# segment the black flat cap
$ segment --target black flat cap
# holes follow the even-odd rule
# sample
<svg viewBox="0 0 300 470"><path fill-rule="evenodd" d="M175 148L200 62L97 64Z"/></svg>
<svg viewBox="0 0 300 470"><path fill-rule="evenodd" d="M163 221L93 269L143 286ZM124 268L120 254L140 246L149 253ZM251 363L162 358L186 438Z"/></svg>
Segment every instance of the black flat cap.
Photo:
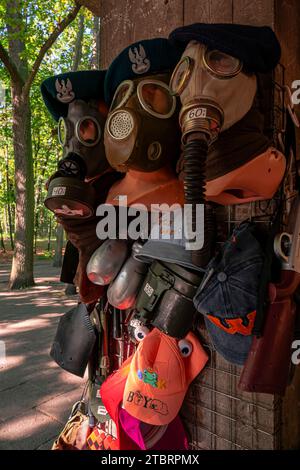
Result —
<svg viewBox="0 0 300 470"><path fill-rule="evenodd" d="M236 24L216 24L197 23L177 28L169 34L169 38L171 42L178 45L181 44L185 46L192 40L195 40L206 45L211 48L221 51L239 59L243 62L245 69L250 72L259 72L264 73L274 69L280 60L281 52L280 45L275 34L271 28L266 26L261 27Z"/></svg>

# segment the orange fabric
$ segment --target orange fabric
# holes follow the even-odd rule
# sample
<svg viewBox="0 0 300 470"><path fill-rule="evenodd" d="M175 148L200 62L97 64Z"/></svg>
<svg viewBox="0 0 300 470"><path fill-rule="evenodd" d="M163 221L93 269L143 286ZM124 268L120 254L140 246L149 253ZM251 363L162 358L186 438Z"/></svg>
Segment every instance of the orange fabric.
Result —
<svg viewBox="0 0 300 470"><path fill-rule="evenodd" d="M114 449L121 450L138 450L137 446L122 429L119 422L119 405L121 404L125 385L130 368L130 364L133 356L130 356L122 365L119 369L110 375L103 383L100 389L103 403L113 421L115 422L117 430L117 439L114 443Z"/></svg>
<svg viewBox="0 0 300 470"><path fill-rule="evenodd" d="M152 425L161 425L168 424L176 417L179 412L189 385L200 372L206 364L208 357L195 335L191 332L184 338L192 344L193 349L190 357L182 357L178 345L178 340L168 336L155 328L139 345L132 359L123 397L123 405L126 411L138 419Z"/></svg>
<svg viewBox="0 0 300 470"><path fill-rule="evenodd" d="M206 199L224 205L228 205L244 203L252 201L269 199L273 197L284 175L286 164L286 160L283 154L274 148L269 148L265 152L238 168L224 175L206 183Z"/></svg>
<svg viewBox="0 0 300 470"><path fill-rule="evenodd" d="M221 322L219 318L211 315L207 315L207 318L218 327L225 331L226 333L233 334L238 333L247 336L251 335L255 320L256 315L256 310L246 315L249 322L248 325L243 325L243 318L223 318L228 325L228 327L224 326Z"/></svg>

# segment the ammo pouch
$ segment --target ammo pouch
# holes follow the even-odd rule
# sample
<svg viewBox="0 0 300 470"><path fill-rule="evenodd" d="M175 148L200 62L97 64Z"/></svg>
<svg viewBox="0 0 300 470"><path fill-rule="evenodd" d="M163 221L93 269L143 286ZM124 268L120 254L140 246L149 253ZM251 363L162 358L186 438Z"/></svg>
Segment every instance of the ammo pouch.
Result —
<svg viewBox="0 0 300 470"><path fill-rule="evenodd" d="M50 355L59 366L72 374L83 377L96 340L96 334L85 304L81 303L62 316L59 322L54 341L51 348Z"/></svg>
<svg viewBox="0 0 300 470"><path fill-rule="evenodd" d="M172 263L161 262L156 260L152 263L137 299L136 306L139 318L145 322L149 322L166 334L176 338L184 338L188 332L192 329L194 318L196 311L193 304L193 298L201 281L202 276L182 267Z"/></svg>

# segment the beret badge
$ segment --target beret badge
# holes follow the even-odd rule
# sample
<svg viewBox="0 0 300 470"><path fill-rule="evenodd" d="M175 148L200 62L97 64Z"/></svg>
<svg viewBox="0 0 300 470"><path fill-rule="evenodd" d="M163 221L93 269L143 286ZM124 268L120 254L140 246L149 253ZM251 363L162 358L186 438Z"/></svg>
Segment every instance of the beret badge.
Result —
<svg viewBox="0 0 300 470"><path fill-rule="evenodd" d="M68 103L72 101L75 97L75 93L72 90L72 84L69 78L65 81L63 78L60 82L57 78L55 84L55 86L58 93L57 94L57 99L63 103Z"/></svg>
<svg viewBox="0 0 300 470"><path fill-rule="evenodd" d="M149 70L150 66L150 60L146 58L146 53L144 48L141 43L140 45L139 43L138 48L134 46L134 49L130 48L128 52L130 60L132 63L132 69L134 73L139 74L143 74L147 72Z"/></svg>

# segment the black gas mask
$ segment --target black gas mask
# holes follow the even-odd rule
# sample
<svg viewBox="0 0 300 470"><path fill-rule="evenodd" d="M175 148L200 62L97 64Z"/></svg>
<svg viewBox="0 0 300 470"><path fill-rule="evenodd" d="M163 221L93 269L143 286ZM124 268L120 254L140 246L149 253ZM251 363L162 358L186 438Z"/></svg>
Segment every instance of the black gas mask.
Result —
<svg viewBox="0 0 300 470"><path fill-rule="evenodd" d="M63 148L64 158L58 162L58 170L52 177L49 185L47 197L44 204L59 217L64 218L87 218L93 215L96 197L94 187L86 182L87 179L92 179L104 173L109 167L105 154L103 139L103 131L105 123L105 115L98 110L98 102L91 100L88 103L82 100L75 100L69 104L67 118L60 117L58 124L58 139Z"/></svg>

